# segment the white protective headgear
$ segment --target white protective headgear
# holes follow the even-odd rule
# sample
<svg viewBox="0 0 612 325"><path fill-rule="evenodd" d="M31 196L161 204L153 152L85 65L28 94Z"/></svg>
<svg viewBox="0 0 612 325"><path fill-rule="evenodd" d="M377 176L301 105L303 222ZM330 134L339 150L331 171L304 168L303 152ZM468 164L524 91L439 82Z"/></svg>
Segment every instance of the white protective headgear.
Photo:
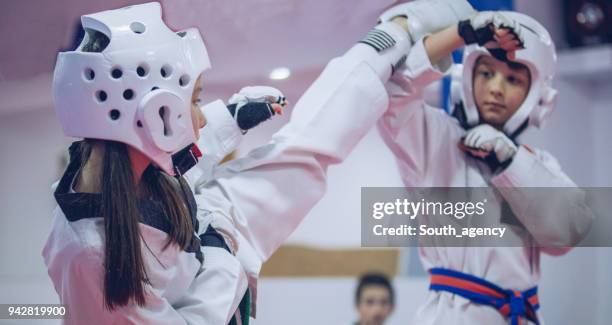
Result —
<svg viewBox="0 0 612 325"><path fill-rule="evenodd" d="M55 108L66 136L118 141L134 147L143 153L168 174L173 175L172 155L196 141L191 115L191 98L197 78L211 66L205 45L198 30L194 28L176 32L168 28L162 19L160 3L155 2L81 16L81 23L87 35L76 50L59 53L54 73L53 86ZM83 51L96 32L104 34L111 41L99 52L89 52Z"/></svg>
<svg viewBox="0 0 612 325"><path fill-rule="evenodd" d="M557 92L552 86L552 80L554 76L557 58L554 44L548 32L542 25L532 18L522 13L506 11L499 12L520 24L524 44L524 48L516 51L516 56L514 61L523 64L529 69L531 76L531 85L526 98L518 109L504 125L504 132L513 137L525 121L529 118L529 124L540 128L553 109ZM479 115L473 93L473 74L476 61L482 55L492 55L483 47L475 44L466 47L463 56L463 67L460 76L462 85L461 90L461 98L465 112L466 124L470 127L476 126L479 122ZM452 97L456 97L456 93Z"/></svg>

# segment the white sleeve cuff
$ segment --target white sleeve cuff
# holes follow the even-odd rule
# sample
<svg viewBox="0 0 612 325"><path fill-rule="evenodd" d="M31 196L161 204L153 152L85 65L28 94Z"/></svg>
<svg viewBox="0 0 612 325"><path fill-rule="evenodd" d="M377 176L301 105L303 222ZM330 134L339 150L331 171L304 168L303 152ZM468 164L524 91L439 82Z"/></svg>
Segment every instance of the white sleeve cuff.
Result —
<svg viewBox="0 0 612 325"><path fill-rule="evenodd" d="M392 69L392 64L387 59L383 57L373 48L369 45L361 43L357 43L346 52L343 57L347 60L357 63L364 62L374 71L382 83L386 83L391 75Z"/></svg>
<svg viewBox="0 0 612 325"><path fill-rule="evenodd" d="M229 112L225 104L221 100L217 100L202 107L202 111L207 120L207 124L200 132L200 137L198 144L203 154L203 159L210 157L216 157L217 162L224 158L228 154L237 148L242 139L243 135L235 120Z"/></svg>
<svg viewBox="0 0 612 325"><path fill-rule="evenodd" d="M405 77L409 79L418 88L422 88L436 81L441 79L446 75L450 73L452 65L452 59L450 55L439 62L434 66L430 61L425 48L424 42L424 38L420 38L414 45L407 58L406 64L407 68L405 72Z"/></svg>
<svg viewBox="0 0 612 325"><path fill-rule="evenodd" d="M500 173L492 178L491 181L497 188L509 187L525 187L532 183L533 173L529 172L534 169L537 162L537 156L521 145L514 156L511 163Z"/></svg>

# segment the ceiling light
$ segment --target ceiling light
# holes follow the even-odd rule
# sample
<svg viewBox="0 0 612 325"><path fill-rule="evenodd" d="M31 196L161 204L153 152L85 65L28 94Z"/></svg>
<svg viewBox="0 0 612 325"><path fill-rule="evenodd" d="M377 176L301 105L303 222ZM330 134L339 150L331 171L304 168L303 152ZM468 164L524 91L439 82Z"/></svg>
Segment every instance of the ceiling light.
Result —
<svg viewBox="0 0 612 325"><path fill-rule="evenodd" d="M269 75L269 78L273 80L282 80L286 79L290 76L291 72L289 68L284 67L280 67L272 70Z"/></svg>

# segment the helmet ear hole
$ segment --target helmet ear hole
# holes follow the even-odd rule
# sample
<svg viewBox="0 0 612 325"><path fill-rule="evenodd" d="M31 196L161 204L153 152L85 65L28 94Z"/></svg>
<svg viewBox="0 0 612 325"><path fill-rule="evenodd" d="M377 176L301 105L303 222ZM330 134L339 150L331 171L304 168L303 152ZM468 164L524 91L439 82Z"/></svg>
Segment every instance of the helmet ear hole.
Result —
<svg viewBox="0 0 612 325"><path fill-rule="evenodd" d="M94 70L90 68L86 68L84 71L84 76L85 80L89 81L93 81L95 78L95 74Z"/></svg>
<svg viewBox="0 0 612 325"><path fill-rule="evenodd" d="M136 70L138 76L140 77L144 77L148 74L149 70L149 68L147 64L145 63L143 63L139 65Z"/></svg>
<svg viewBox="0 0 612 325"><path fill-rule="evenodd" d="M170 128L169 117L169 111L168 107L164 106L163 106L159 108L159 115L163 122L163 130L164 136L172 136L172 129Z"/></svg>
<svg viewBox="0 0 612 325"><path fill-rule="evenodd" d="M97 100L101 103L106 101L108 97L107 93L103 90L98 90L100 91L97 91L95 95L96 95Z"/></svg>
<svg viewBox="0 0 612 325"><path fill-rule="evenodd" d="M171 75L173 71L172 67L169 65L167 64L163 66L162 67L160 70L160 75L164 78L170 78Z"/></svg>
<svg viewBox="0 0 612 325"><path fill-rule="evenodd" d="M123 93L123 97L125 100L129 100L133 99L134 95L134 91L131 89L126 89Z"/></svg>
<svg viewBox="0 0 612 325"><path fill-rule="evenodd" d="M118 68L114 68L111 72L111 76L115 79L117 79L121 78L123 73L121 69L117 67Z"/></svg>
<svg viewBox="0 0 612 325"><path fill-rule="evenodd" d="M146 26L143 24L139 22L134 22L130 24L130 28L133 32L137 34L141 34L145 32L146 30Z"/></svg>
<svg viewBox="0 0 612 325"><path fill-rule="evenodd" d="M109 113L109 115L110 119L114 121L119 119L121 114L120 115L120 111L116 109L112 109Z"/></svg>
<svg viewBox="0 0 612 325"><path fill-rule="evenodd" d="M146 134L154 145L161 150L167 152L174 152L178 149L184 148L188 142L195 142L195 134L190 123L183 122L185 116L190 110L185 100L175 93L164 89L154 91L143 94L142 98L138 100L138 108L136 121L142 121L143 128L147 131ZM181 114L184 116L182 120L177 117Z"/></svg>
<svg viewBox="0 0 612 325"><path fill-rule="evenodd" d="M185 87L189 85L190 80L190 76L186 74L183 74L179 79L179 85L183 87Z"/></svg>

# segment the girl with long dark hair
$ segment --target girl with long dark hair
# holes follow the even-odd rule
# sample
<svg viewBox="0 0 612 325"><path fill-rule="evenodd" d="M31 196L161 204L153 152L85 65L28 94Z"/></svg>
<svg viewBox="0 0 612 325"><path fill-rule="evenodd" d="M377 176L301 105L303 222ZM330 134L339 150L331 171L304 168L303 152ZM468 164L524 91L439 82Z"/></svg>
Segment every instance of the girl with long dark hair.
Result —
<svg viewBox="0 0 612 325"><path fill-rule="evenodd" d="M221 157L236 147L243 133L280 111L285 101L280 92L268 87L247 87L231 99L227 107L220 100L199 108L203 71L210 67L204 44L197 30L191 29L174 33L163 24L159 3L152 3L83 16L82 21L86 36L77 50L59 54L54 79L54 96L57 112L66 135L85 138L71 145L69 166L55 189L57 204L53 229L43 252L54 285L69 311L66 324L135 324L215 323L214 307L199 307L194 280L197 276L205 277L224 267L223 263L214 263L214 253L205 261L201 245L215 245L229 251L222 236L212 228L200 229L194 196L182 175L196 164L200 152L196 144L202 131L207 137L201 141L206 156L200 167L210 168ZM206 299L214 301L214 292L206 292ZM224 316L229 312L217 308Z"/></svg>
<svg viewBox="0 0 612 325"><path fill-rule="evenodd" d="M203 72L211 66L199 31L194 28L174 33L162 22L159 3L151 3L82 16L86 36L78 50L59 54L54 77L55 108L66 135L87 139L72 146L70 163L55 192L57 203L53 228L43 252L48 271L62 302L68 305L68 324L210 324L245 323L255 314L257 279L261 266L292 233L325 192L328 167L343 161L386 111L389 102L384 85L403 62L411 44L405 32L392 23L379 24L367 37L341 56L332 60L295 106L289 123L273 136L270 142L188 184L182 177L197 162L198 151L194 143L204 143L204 163L211 148L227 150L238 142L244 131L280 111L284 98L277 91L246 88L231 99L228 107L219 100L198 109L197 98ZM198 129L204 125L202 111L214 136L197 140ZM433 31L436 26L424 26L424 32Z"/></svg>

